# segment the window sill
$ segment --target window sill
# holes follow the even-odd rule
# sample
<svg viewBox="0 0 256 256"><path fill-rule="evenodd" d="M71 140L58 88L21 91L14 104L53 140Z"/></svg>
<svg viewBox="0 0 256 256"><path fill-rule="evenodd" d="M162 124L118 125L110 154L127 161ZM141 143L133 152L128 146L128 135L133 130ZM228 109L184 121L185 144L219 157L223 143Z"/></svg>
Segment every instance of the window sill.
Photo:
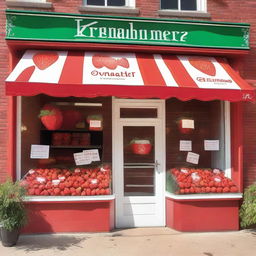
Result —
<svg viewBox="0 0 256 256"><path fill-rule="evenodd" d="M23 1L10 1L6 0L6 6L9 7L25 7L36 8L47 9L51 9L52 7L52 3L50 2L31 2L27 1L29 2Z"/></svg>
<svg viewBox="0 0 256 256"><path fill-rule="evenodd" d="M103 201L111 201L115 199L115 195L108 195L104 196L100 195L102 196L27 196L24 198L24 202L68 202L92 202L98 201L96 202Z"/></svg>
<svg viewBox="0 0 256 256"><path fill-rule="evenodd" d="M80 6L79 9L80 12L86 12L109 13L126 14L135 14L135 15L139 14L140 10L138 8L122 7L105 7L87 6Z"/></svg>
<svg viewBox="0 0 256 256"><path fill-rule="evenodd" d="M180 11L164 10L158 10L159 17L160 16L166 16L183 17L188 17L205 18L209 18L211 17L210 13L202 12L185 11Z"/></svg>
<svg viewBox="0 0 256 256"><path fill-rule="evenodd" d="M224 200L230 200L235 199L240 200L243 196L243 194L241 193L232 193L208 194L192 194L182 195L178 195L168 192L166 192L165 196L167 197L165 198L170 198L176 200L197 200L217 200L215 199Z"/></svg>

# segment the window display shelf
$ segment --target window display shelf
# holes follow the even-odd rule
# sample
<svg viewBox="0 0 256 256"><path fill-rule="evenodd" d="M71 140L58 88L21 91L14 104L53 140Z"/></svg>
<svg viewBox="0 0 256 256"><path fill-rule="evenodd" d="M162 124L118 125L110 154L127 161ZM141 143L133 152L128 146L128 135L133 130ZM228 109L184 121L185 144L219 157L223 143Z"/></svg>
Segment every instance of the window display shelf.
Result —
<svg viewBox="0 0 256 256"><path fill-rule="evenodd" d="M211 194L195 194L181 195L177 195L173 193L167 192L165 194L166 198L170 198L176 200L189 200L206 199L239 199L243 197L243 194L241 193L233 193Z"/></svg>
<svg viewBox="0 0 256 256"><path fill-rule="evenodd" d="M73 145L75 146L69 145L63 145L57 146L51 145L50 147L53 149L100 149L103 147L99 145L93 145L85 146L79 145L77 146Z"/></svg>
<svg viewBox="0 0 256 256"><path fill-rule="evenodd" d="M100 130L91 130L80 128L82 129L64 129L66 130L61 129L57 130L53 130L41 129L41 132L45 132L49 133L60 132L66 133L67 132L74 132L89 133L101 133L104 131Z"/></svg>
<svg viewBox="0 0 256 256"><path fill-rule="evenodd" d="M72 201L70 202L79 201L106 201L113 200L115 199L115 195L99 195L95 196L26 196L24 199L25 202L65 202Z"/></svg>

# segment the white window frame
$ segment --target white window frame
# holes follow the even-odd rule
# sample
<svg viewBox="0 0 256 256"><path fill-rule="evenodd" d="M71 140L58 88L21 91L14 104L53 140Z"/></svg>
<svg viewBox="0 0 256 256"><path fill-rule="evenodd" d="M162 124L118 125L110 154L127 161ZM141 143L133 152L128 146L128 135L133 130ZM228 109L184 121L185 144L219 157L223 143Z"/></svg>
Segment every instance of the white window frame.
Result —
<svg viewBox="0 0 256 256"><path fill-rule="evenodd" d="M133 0L125 0L125 5L123 6L117 6L118 7L130 7L135 8L135 2L137 1ZM84 0L84 6L99 7L107 7L105 8L109 7L112 8L116 6L114 6L108 6L107 4L107 0L104 0L105 4L106 5L87 5L87 0Z"/></svg>
<svg viewBox="0 0 256 256"><path fill-rule="evenodd" d="M181 12L207 12L207 0L197 0L197 10L181 10L181 0L178 0L178 9L162 9L162 6L161 9L162 10L174 11ZM162 4L162 1L161 2Z"/></svg>

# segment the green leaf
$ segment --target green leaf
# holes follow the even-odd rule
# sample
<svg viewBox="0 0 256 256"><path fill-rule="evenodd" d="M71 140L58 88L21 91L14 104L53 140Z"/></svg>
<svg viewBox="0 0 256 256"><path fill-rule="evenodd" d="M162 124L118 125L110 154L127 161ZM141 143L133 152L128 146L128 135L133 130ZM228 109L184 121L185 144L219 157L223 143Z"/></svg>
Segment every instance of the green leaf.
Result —
<svg viewBox="0 0 256 256"><path fill-rule="evenodd" d="M39 118L45 116L53 115L54 113L54 111L46 110L41 110L39 116L38 115Z"/></svg>

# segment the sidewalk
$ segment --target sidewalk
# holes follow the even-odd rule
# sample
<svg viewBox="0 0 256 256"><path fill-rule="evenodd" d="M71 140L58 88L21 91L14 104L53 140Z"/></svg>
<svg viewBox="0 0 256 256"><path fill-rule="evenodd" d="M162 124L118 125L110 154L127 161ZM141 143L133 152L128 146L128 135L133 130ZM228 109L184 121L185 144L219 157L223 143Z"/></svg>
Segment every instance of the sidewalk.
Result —
<svg viewBox="0 0 256 256"><path fill-rule="evenodd" d="M56 256L111 256L152 256L208 256L252 256L256 255L256 230L246 230L234 232L188 233L184 233L172 230L168 228L135 228L133 229L118 230L110 233L99 233L93 234L85 233L79 234L73 233L38 235L24 235L20 236L18 243L15 247L3 247L0 243L0 256L20 256L22 255L39 256L53 255Z"/></svg>

